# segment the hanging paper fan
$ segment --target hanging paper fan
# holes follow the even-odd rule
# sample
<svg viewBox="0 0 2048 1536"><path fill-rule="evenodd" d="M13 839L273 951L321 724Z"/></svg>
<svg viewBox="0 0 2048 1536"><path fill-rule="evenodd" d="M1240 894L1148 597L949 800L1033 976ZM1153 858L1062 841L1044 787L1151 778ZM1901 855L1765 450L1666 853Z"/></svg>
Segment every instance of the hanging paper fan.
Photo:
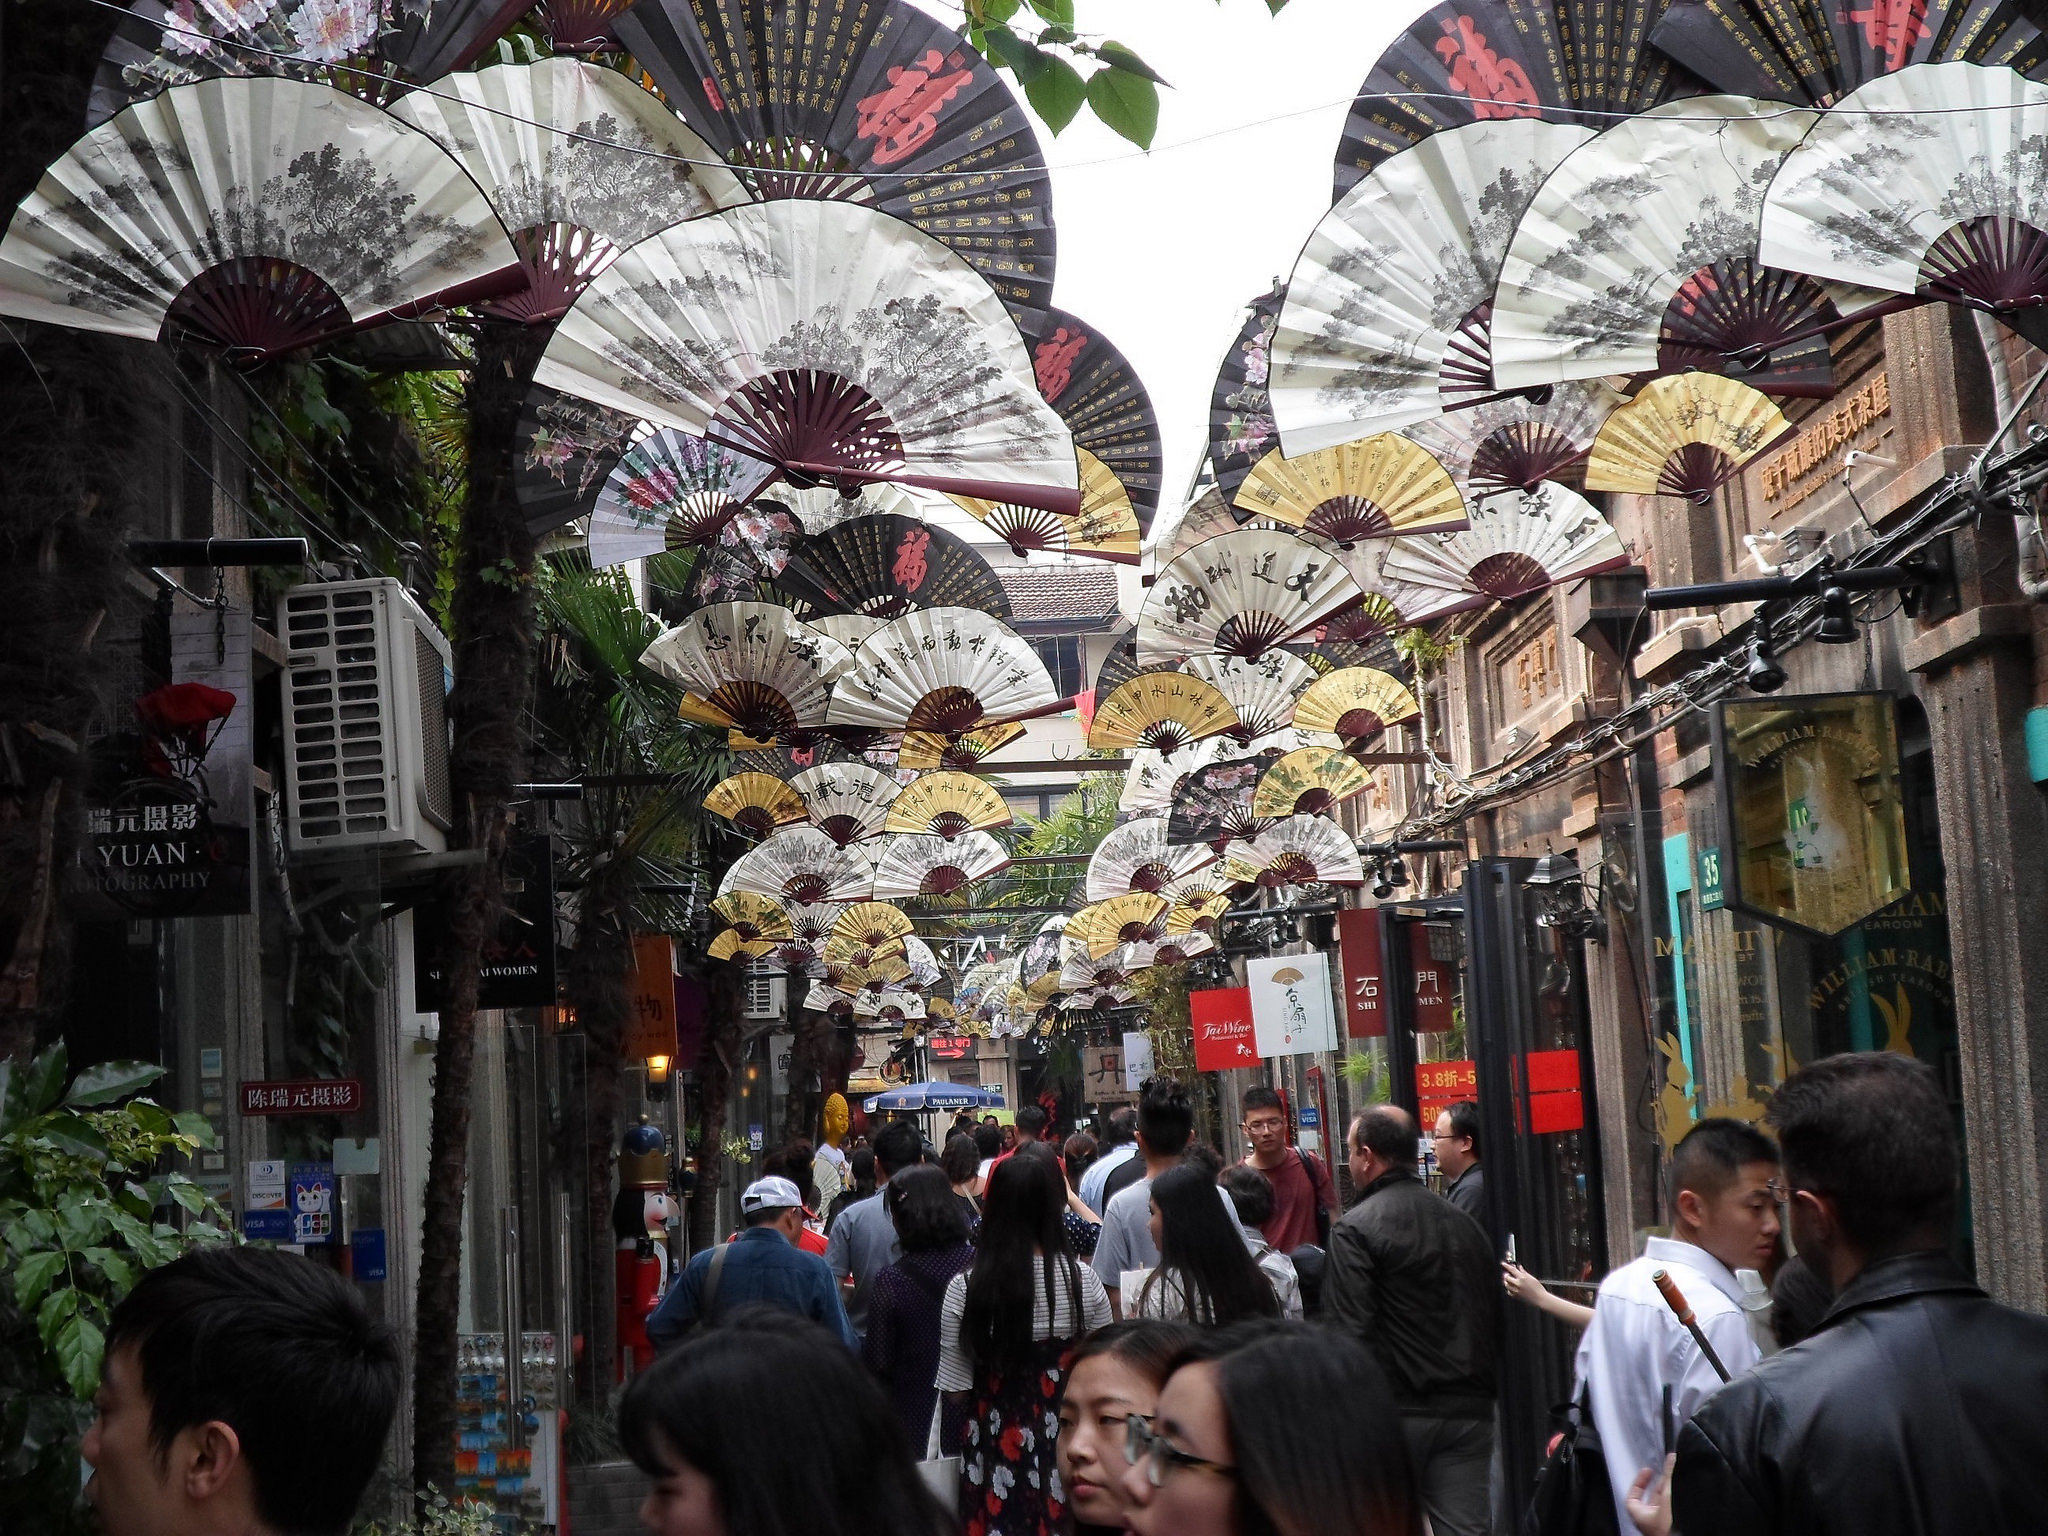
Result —
<svg viewBox="0 0 2048 1536"><path fill-rule="evenodd" d="M1343 608L1309 632L1326 657L1334 647L1383 647L1400 632L1473 607L1473 603L1463 595L1391 580L1383 572L1385 550L1376 548L1362 559L1347 560L1347 566L1366 591L1361 601ZM1338 661L1339 666L1367 665L1391 657L1352 656Z"/></svg>
<svg viewBox="0 0 2048 1536"><path fill-rule="evenodd" d="M1255 659L1209 655L1192 657L1183 664L1183 670L1215 687L1229 703L1239 722L1231 732L1238 740L1248 742L1283 728L1292 721L1298 697L1317 675L1305 662L1283 650L1274 649Z"/></svg>
<svg viewBox="0 0 2048 1536"><path fill-rule="evenodd" d="M1164 567L1210 538L1242 529L1282 530L1284 525L1267 518L1233 510L1218 487L1212 486L1183 510L1178 521L1160 526L1152 555L1156 566Z"/></svg>
<svg viewBox="0 0 2048 1536"><path fill-rule="evenodd" d="M864 988L854 999L853 1010L856 1017L869 1017L893 1021L917 1020L925 1017L924 1000L912 992L884 991Z"/></svg>
<svg viewBox="0 0 2048 1536"><path fill-rule="evenodd" d="M765 741L823 723L832 683L853 661L845 648L797 621L787 610L767 603L735 602L705 607L653 640L642 654L642 664L686 688L685 718L729 727Z"/></svg>
<svg viewBox="0 0 2048 1536"><path fill-rule="evenodd" d="M735 892L751 892L794 904L867 901L872 895L873 870L867 859L855 850L842 849L814 827L799 826L782 829L732 863L720 881L719 896Z"/></svg>
<svg viewBox="0 0 2048 1536"><path fill-rule="evenodd" d="M1060 919L1058 928L1049 928L1035 936L1019 957L1019 981L1027 990L1049 975L1056 975L1059 966L1060 948L1060 928L1064 928L1064 919Z"/></svg>
<svg viewBox="0 0 2048 1536"><path fill-rule="evenodd" d="M987 720L1017 719L1051 711L1061 702L1044 664L1027 643L987 613L960 607L939 607L915 612L894 620L863 642L834 692L827 716L830 723L912 731L967 732Z"/></svg>
<svg viewBox="0 0 2048 1536"><path fill-rule="evenodd" d="M913 730L904 734L897 761L900 768L919 771L941 768L969 772L991 754L1023 736L1027 727L1015 721L981 725L957 736L948 733Z"/></svg>
<svg viewBox="0 0 2048 1536"><path fill-rule="evenodd" d="M1297 815L1324 815L1336 805L1371 788L1373 777L1351 757L1339 749L1307 748L1284 754L1259 779L1250 805L1254 818L1281 819Z"/></svg>
<svg viewBox="0 0 2048 1536"><path fill-rule="evenodd" d="M1866 83L1837 104L1784 161L1766 197L1759 256L1774 265L1814 276L1990 310L2035 346L2048 346L2048 181L2040 145L2048 138L2048 88L2006 69L1946 63L1917 65Z"/></svg>
<svg viewBox="0 0 2048 1536"><path fill-rule="evenodd" d="M1271 407L1283 450L1299 456L1427 419L1493 394L1489 322L1498 267L1523 211L1547 175L1595 130L1584 125L1518 117L1475 122L1437 133L1380 164L1323 216L1295 264L1272 344Z"/></svg>
<svg viewBox="0 0 2048 1536"><path fill-rule="evenodd" d="M949 840L975 830L989 830L1011 824L1014 816L999 792L987 782L968 773L945 770L924 775L903 789L892 804L886 827L887 832L927 834Z"/></svg>
<svg viewBox="0 0 2048 1536"><path fill-rule="evenodd" d="M830 636L852 651L886 622L883 618L860 614L826 614L807 620L812 627Z"/></svg>
<svg viewBox="0 0 2048 1536"><path fill-rule="evenodd" d="M1139 563L1142 531L1127 491L1104 463L1086 450L1077 449L1080 469L1081 501L1079 515L1069 518L1028 506L966 497L953 497L954 504L1002 538L1020 558L1033 553L1095 557L1122 564Z"/></svg>
<svg viewBox="0 0 2048 1536"><path fill-rule="evenodd" d="M1157 893L1214 861L1215 854L1206 847L1174 847L1167 842L1165 817L1152 816L1133 819L1105 834L1088 861L1084 895L1091 904L1130 892Z"/></svg>
<svg viewBox="0 0 2048 1536"><path fill-rule="evenodd" d="M1702 89L1686 69L1645 42L1670 0L1585 0L1568 6L1524 5L1514 0L1444 0L1412 23L1376 61L1351 108L1337 154L1334 200L1383 161L1431 135L1477 121L1528 117L1596 126Z"/></svg>
<svg viewBox="0 0 2048 1536"><path fill-rule="evenodd" d="M1672 102L1609 128L1566 157L1529 203L1502 263L1491 315L1493 378L1504 390L1607 375L1698 370L1740 378L1775 395L1825 397L1834 391L1827 326L1883 297L1763 266L1755 259L1764 188L1818 115L1747 97L1714 95Z"/></svg>
<svg viewBox="0 0 2048 1536"><path fill-rule="evenodd" d="M1165 935L1154 944L1134 946L1130 959L1130 970L1141 969L1140 961L1147 965L1167 966L1179 964L1216 951L1217 943L1209 933L1190 932L1182 935Z"/></svg>
<svg viewBox="0 0 2048 1536"><path fill-rule="evenodd" d="M1363 595L1341 562L1321 547L1292 533L1246 529L1209 539L1162 569L1142 608L1137 627L1137 655L1142 662L1209 652L1255 658Z"/></svg>
<svg viewBox="0 0 2048 1536"><path fill-rule="evenodd" d="M837 921L847 908L839 903L822 902L818 903L783 904L789 921L792 940L820 949L836 925Z"/></svg>
<svg viewBox="0 0 2048 1536"><path fill-rule="evenodd" d="M1269 818L1253 814L1252 797L1264 773L1285 754L1270 749L1251 756L1207 765L1190 773L1174 788L1165 836L1168 844L1177 847L1205 846L1218 851L1231 840L1250 838L1263 828Z"/></svg>
<svg viewBox="0 0 2048 1536"><path fill-rule="evenodd" d="M722 781L703 799L704 809L731 821L742 830L757 836L766 836L780 826L803 821L806 817L804 801L789 785L776 778L760 773L738 773Z"/></svg>
<svg viewBox="0 0 2048 1536"><path fill-rule="evenodd" d="M1239 718L1222 692L1199 677L1180 672L1153 672L1131 679L1095 702L1095 712L1086 741L1092 750L1106 750L1143 746L1170 758L1192 742L1238 727Z"/></svg>
<svg viewBox="0 0 2048 1536"><path fill-rule="evenodd" d="M1012 616L1008 596L988 563L963 540L919 516L887 513L855 517L798 543L775 585L808 614L846 613L892 620L915 610L937 607L975 608L1006 621Z"/></svg>
<svg viewBox="0 0 2048 1536"><path fill-rule="evenodd" d="M1782 412L1763 393L1733 380L1706 373L1690 373L1652 380L1630 404L1614 412L1596 438L1587 464L1587 489L1681 496L1704 505L1715 489L1738 474L1742 466L1794 430Z"/></svg>
<svg viewBox="0 0 2048 1536"><path fill-rule="evenodd" d="M1223 860L1223 873L1230 878L1253 882L1268 888L1314 884L1362 884L1364 877L1357 850L1349 838L1334 822L1319 816L1298 814L1273 823L1250 841L1234 843Z"/></svg>
<svg viewBox="0 0 2048 1536"><path fill-rule="evenodd" d="M1217 490L1227 508L1251 467L1278 443L1269 396L1270 350L1286 292L1283 284L1249 302L1247 317L1225 358L1212 391L1207 451Z"/></svg>
<svg viewBox="0 0 2048 1536"><path fill-rule="evenodd" d="M770 940L744 940L736 929L727 929L716 936L707 947L706 952L708 958L714 961L731 961L750 962L771 953L777 946Z"/></svg>
<svg viewBox="0 0 2048 1536"><path fill-rule="evenodd" d="M779 940L793 937L793 927L789 914L776 899L751 892L735 891L711 903L711 910L744 940Z"/></svg>
<svg viewBox="0 0 2048 1536"><path fill-rule="evenodd" d="M625 251L591 282L563 318L536 371L538 381L744 451L774 463L797 483L895 481L1075 513L1080 505L1072 436L1037 393L1016 326L981 276L913 227L855 204L785 200L726 210L663 230Z"/></svg>
<svg viewBox="0 0 2048 1536"><path fill-rule="evenodd" d="M1237 495L1237 504L1292 527L1305 529L1347 548L1359 541L1408 533L1453 530L1467 525L1464 501L1455 482L1430 453L1415 442L1391 433L1287 458L1276 449L1263 456L1246 477Z"/></svg>
<svg viewBox="0 0 2048 1536"><path fill-rule="evenodd" d="M870 205L913 224L973 265L1022 319L1036 321L1051 297L1055 256L1049 174L1029 118L1002 79L956 33L907 4L885 3L827 12L808 6L709 6L685 0L647 0L613 22L615 34L664 94L764 198L838 199Z"/></svg>
<svg viewBox="0 0 2048 1536"><path fill-rule="evenodd" d="M826 940L822 948L822 957L827 963L845 966L867 975L872 974L874 968L892 960L904 959L904 945L900 939L871 944L835 935Z"/></svg>
<svg viewBox="0 0 2048 1536"><path fill-rule="evenodd" d="M976 881L1009 867L1010 857L993 837L983 832L971 832L953 839L911 834L892 836L882 846L875 867L874 895L878 901L952 895Z"/></svg>
<svg viewBox="0 0 2048 1536"><path fill-rule="evenodd" d="M809 820L841 847L880 833L900 786L892 775L862 763L834 762L803 771L790 780L790 787L802 798Z"/></svg>
<svg viewBox="0 0 2048 1536"><path fill-rule="evenodd" d="M402 80L428 80L468 65L518 18L526 0L433 0L412 4L323 4L321 0L273 0L266 4L165 4L163 0L134 0L116 27L94 76L85 125L94 128L123 109L172 87L221 76L281 76L338 85L367 100L385 102Z"/></svg>
<svg viewBox="0 0 2048 1536"><path fill-rule="evenodd" d="M527 279L524 291L486 305L488 312L519 321L553 319L623 249L672 224L751 200L736 176L716 163L711 148L653 96L618 71L560 57L449 75L397 102L392 114L425 133L458 159L490 200L518 250Z"/></svg>
<svg viewBox="0 0 2048 1536"><path fill-rule="evenodd" d="M1394 677L1379 669L1359 667L1343 669L1320 678L1305 691L1296 708L1296 721L1305 728L1332 732L1350 747L1369 742L1390 727L1418 716L1421 708L1413 693Z"/></svg>
<svg viewBox="0 0 2048 1536"><path fill-rule="evenodd" d="M1390 578L1508 601L1560 582L1628 563L1628 553L1612 527L1584 498L1551 482L1530 493L1506 492L1474 502L1471 527L1467 531L1392 541L1383 567Z"/></svg>
<svg viewBox="0 0 2048 1536"><path fill-rule="evenodd" d="M1163 471L1163 455L1157 419L1145 388L1126 358L1097 329L1064 310L1049 309L1032 338L1034 370L1040 392L1072 430L1077 448L1103 465L1125 492L1141 534L1150 528L1157 509Z"/></svg>
<svg viewBox="0 0 2048 1536"><path fill-rule="evenodd" d="M530 387L523 404L514 463L514 488L530 533L537 538L587 515L627 448L653 431L635 415L614 411L540 385Z"/></svg>
<svg viewBox="0 0 2048 1536"><path fill-rule="evenodd" d="M1091 955L1084 944L1063 962L1058 975L1060 989L1070 993L1081 994L1085 998L1099 989L1120 987L1128 977L1127 954L1118 946L1099 956ZM1079 1003L1081 1007L1095 1007L1094 999L1090 998Z"/></svg>
<svg viewBox="0 0 2048 1536"><path fill-rule="evenodd" d="M1175 664L1168 661L1140 664L1136 658L1136 642L1134 633L1126 633L1115 641L1105 653L1095 675L1091 692L1091 700L1105 699L1119 686L1133 678L1151 673L1175 671Z"/></svg>
<svg viewBox="0 0 2048 1536"><path fill-rule="evenodd" d="M1217 893L1192 900L1177 902L1167 916L1165 927L1168 938L1195 934L1214 935L1222 916L1229 910L1230 898L1227 893Z"/></svg>
<svg viewBox="0 0 2048 1536"><path fill-rule="evenodd" d="M773 476L772 466L671 429L661 429L626 451L603 481L590 512L589 553L592 567L603 568L679 548L700 548L714 543L745 505Z"/></svg>
<svg viewBox="0 0 2048 1536"><path fill-rule="evenodd" d="M1165 898L1154 893L1132 892L1094 903L1074 915L1065 932L1066 939L1083 943L1090 958L1101 958L1124 944L1154 940L1163 935L1163 922L1171 904Z"/></svg>
<svg viewBox="0 0 2048 1536"><path fill-rule="evenodd" d="M1568 478L1590 449L1593 438L1610 413L1625 402L1625 397L1602 381L1581 381L1552 386L1538 399L1515 396L1455 411L1405 428L1403 433L1430 450L1470 498L1509 489L1532 490L1545 481Z"/></svg>
<svg viewBox="0 0 2048 1536"><path fill-rule="evenodd" d="M1119 802L1119 811L1132 815L1144 815L1171 810L1183 779L1211 764L1239 761L1265 750L1284 750L1309 743L1290 728L1248 744L1228 734L1207 738L1169 758L1153 749L1139 748L1129 750L1123 790Z"/></svg>
<svg viewBox="0 0 2048 1536"><path fill-rule="evenodd" d="M805 994L802 1006L807 1010L850 1017L853 1007L853 997L822 981L813 984Z"/></svg>
<svg viewBox="0 0 2048 1536"><path fill-rule="evenodd" d="M1959 61L2002 65L2033 75L2048 59L2038 21L2005 0L1918 0L1902 5L1847 6L1836 0L1716 0L1710 4L1673 4L1649 34L1652 44L1722 90L1824 107L1876 77L1917 63Z"/></svg>
<svg viewBox="0 0 2048 1536"><path fill-rule="evenodd" d="M148 340L193 336L249 363L377 322L513 286L517 258L488 202L458 164L430 138L371 105L324 85L274 78L222 78L181 86L125 109L72 145L19 206L0 245L0 314Z"/></svg>

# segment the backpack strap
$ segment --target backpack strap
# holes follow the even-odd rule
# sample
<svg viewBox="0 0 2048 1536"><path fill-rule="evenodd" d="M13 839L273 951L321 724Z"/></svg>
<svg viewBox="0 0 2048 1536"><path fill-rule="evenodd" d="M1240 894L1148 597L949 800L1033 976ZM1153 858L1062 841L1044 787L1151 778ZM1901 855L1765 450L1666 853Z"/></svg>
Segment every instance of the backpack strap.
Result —
<svg viewBox="0 0 2048 1536"><path fill-rule="evenodd" d="M698 1320L699 1326L708 1326L714 1317L723 1266L732 1246L731 1241L719 1246L713 1255L705 1282L699 1297Z"/></svg>

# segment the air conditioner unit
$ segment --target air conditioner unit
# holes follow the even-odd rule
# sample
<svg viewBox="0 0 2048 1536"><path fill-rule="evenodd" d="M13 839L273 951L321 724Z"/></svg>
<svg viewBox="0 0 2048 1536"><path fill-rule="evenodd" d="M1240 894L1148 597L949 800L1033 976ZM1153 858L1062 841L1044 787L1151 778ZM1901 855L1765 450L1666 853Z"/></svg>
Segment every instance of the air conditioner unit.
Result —
<svg viewBox="0 0 2048 1536"><path fill-rule="evenodd" d="M787 1015L787 978L779 972L749 971L744 975L744 1017L751 1020L782 1019Z"/></svg>
<svg viewBox="0 0 2048 1536"><path fill-rule="evenodd" d="M435 626L394 578L369 579L300 585L285 592L280 604L281 637L288 655L283 701L289 782L288 836L294 852L309 854L375 849L403 852L442 851L452 819L446 698L450 677L451 648Z"/></svg>

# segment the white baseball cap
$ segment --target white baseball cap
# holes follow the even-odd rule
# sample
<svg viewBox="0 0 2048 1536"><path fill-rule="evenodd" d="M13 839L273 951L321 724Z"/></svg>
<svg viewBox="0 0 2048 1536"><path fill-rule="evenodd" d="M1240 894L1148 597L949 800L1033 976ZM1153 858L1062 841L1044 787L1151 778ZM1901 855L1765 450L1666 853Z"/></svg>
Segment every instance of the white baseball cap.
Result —
<svg viewBox="0 0 2048 1536"><path fill-rule="evenodd" d="M778 1176L770 1176L758 1180L747 1186L741 1197L742 1212L749 1214L770 1208L800 1208L803 1202L800 1192L791 1180Z"/></svg>

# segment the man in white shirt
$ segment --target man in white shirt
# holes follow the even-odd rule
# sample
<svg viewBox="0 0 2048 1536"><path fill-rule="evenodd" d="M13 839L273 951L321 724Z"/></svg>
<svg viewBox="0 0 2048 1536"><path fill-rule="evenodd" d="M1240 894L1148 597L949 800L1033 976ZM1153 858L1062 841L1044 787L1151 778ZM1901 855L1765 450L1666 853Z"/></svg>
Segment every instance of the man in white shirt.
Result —
<svg viewBox="0 0 2048 1536"><path fill-rule="evenodd" d="M1111 1173L1139 1153L1135 1143L1136 1111L1128 1105L1111 1112L1106 1129L1106 1142L1097 1159L1084 1173L1078 1191L1083 1204L1098 1215L1103 1212L1105 1201L1105 1184Z"/></svg>
<svg viewBox="0 0 2048 1536"><path fill-rule="evenodd" d="M1778 1151L1768 1137L1746 1122L1717 1118L1702 1121L1677 1145L1667 1175L1673 1219L1669 1238L1650 1238L1643 1256L1606 1276L1577 1355L1578 1381L1587 1389L1616 1504L1620 1530L1632 1530L1625 1500L1640 1468L1662 1469L1664 1453L1663 1388L1670 1385L1672 1436L1721 1387L1720 1377L1662 1297L1651 1276L1661 1269L1677 1284L1724 1368L1737 1377L1761 1358L1741 1304L1743 1294L1736 1269L1766 1269L1777 1247L1780 1196Z"/></svg>
<svg viewBox="0 0 2048 1536"><path fill-rule="evenodd" d="M1138 1144L1144 1160L1145 1176L1112 1196L1104 1213L1102 1231L1091 1263L1119 1317L1124 1315L1119 1291L1125 1274L1156 1267L1160 1256L1149 1231L1151 1180L1179 1163L1193 1137L1193 1107L1186 1088L1170 1078L1155 1075L1144 1082L1138 1112Z"/></svg>

